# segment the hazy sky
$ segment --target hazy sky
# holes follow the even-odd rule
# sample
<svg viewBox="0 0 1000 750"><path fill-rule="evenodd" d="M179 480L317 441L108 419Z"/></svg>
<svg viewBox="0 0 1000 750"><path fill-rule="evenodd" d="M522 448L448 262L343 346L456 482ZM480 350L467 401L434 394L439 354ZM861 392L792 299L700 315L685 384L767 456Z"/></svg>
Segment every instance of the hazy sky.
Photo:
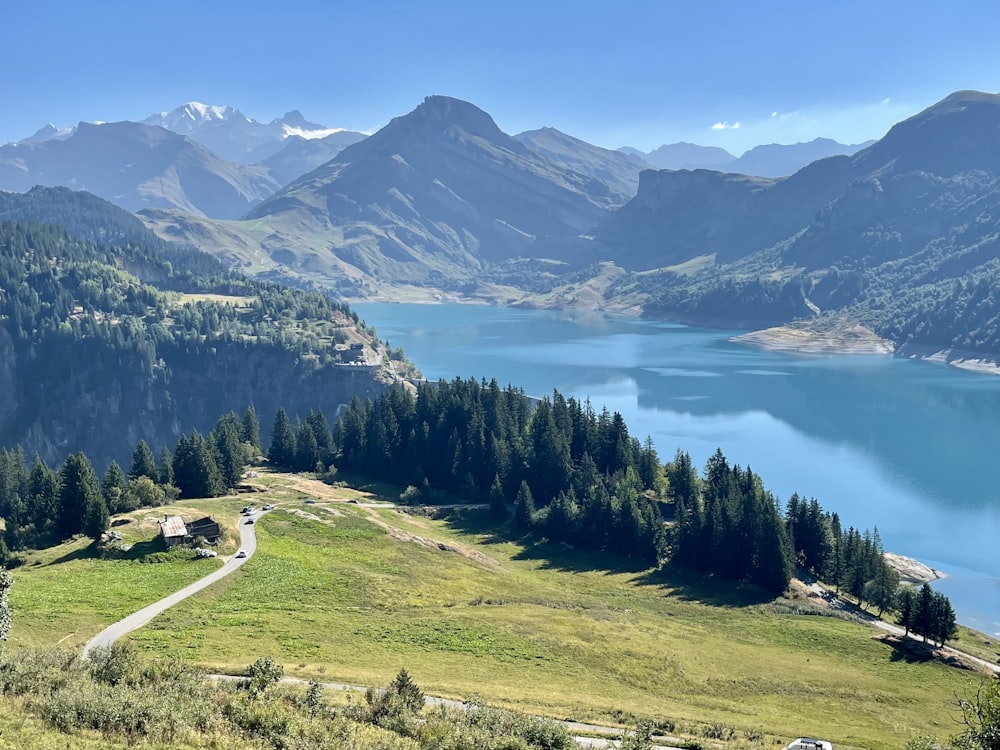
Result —
<svg viewBox="0 0 1000 750"><path fill-rule="evenodd" d="M24 138L49 121L63 127L80 121L136 119L192 101L234 105L253 118L267 121L297 107L309 119L331 126L370 131L413 109L427 94L444 94L469 100L492 114L502 129L511 133L548 125L606 147L632 146L645 150L682 139L739 152L760 143L801 141L824 135L847 143L880 137L890 125L958 89L1000 90L1000 4L993 0L937 1L699 0L638 2L523 0L445 2L434 0L295 1L170 0L164 3L7 0L2 12L0 143Z"/></svg>

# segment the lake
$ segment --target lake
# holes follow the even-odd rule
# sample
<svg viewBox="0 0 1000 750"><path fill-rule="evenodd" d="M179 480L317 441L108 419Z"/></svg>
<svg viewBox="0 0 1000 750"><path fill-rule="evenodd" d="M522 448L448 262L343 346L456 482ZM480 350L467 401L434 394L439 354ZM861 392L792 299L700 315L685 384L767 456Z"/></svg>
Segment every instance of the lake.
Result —
<svg viewBox="0 0 1000 750"><path fill-rule="evenodd" d="M453 304L433 305L366 303L352 306L392 346L401 346L428 378L483 377L523 388L531 396L545 396L554 390L622 413L634 437L651 436L664 462L679 448L688 452L699 468L719 446L732 464L749 465L784 503L792 492L818 499L825 509L838 511L845 526L878 528L887 550L916 558L948 575L934 586L950 597L962 623L994 635L1000 634L1000 478L996 469L1000 440L1000 377L973 373L941 365L874 355L800 355L761 351L728 341L734 332L587 313L522 310Z"/></svg>

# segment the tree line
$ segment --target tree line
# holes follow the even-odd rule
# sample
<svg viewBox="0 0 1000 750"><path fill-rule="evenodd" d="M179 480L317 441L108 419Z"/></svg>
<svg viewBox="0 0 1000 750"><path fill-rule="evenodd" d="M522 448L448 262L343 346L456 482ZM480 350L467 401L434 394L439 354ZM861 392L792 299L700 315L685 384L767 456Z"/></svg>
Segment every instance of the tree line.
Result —
<svg viewBox="0 0 1000 750"><path fill-rule="evenodd" d="M700 476L686 452L678 451L672 461L662 464L650 439L642 442L630 435L622 416L555 392L549 397L534 400L512 385L502 389L495 381L454 379L420 387L414 394L398 386L376 399L353 399L331 428L321 410L310 410L305 419L291 420L283 407L275 411L266 458L277 468L330 476L340 467L407 486L403 500L431 501L454 494L487 500L498 524L584 549L634 559L653 566L669 562L728 579L746 581L778 594L786 589L797 566L881 613L896 609L905 628L940 643L955 635L954 613L946 596L900 587L898 574L885 560L879 531L844 529L837 514L825 511L817 500L791 495L784 508L752 469L730 464L720 449L711 456ZM184 498L222 495L240 482L244 468L262 452L259 420L252 406L241 417L232 412L223 415L208 434L181 435L172 451L163 448L157 461L144 440L136 444L128 474L112 461L99 481L84 453L71 455L57 472L37 457L30 469L20 449L0 451L0 515L6 519L5 548L11 551L58 542L80 532L99 539L111 515Z"/></svg>
<svg viewBox="0 0 1000 750"><path fill-rule="evenodd" d="M135 447L127 474L116 461L110 461L100 479L88 457L82 451L71 455L56 469L52 469L37 455L29 468L22 449L0 449L0 515L5 521L4 533L0 538L0 564L10 562L15 553L24 549L50 546L80 534L99 540L108 528L111 515L133 511L141 507L157 507L178 499L219 496L237 486L245 469L260 453L259 421L251 405L241 418L232 412L223 415L206 437L196 431L179 437L173 452L164 446L157 461L145 440L140 440Z"/></svg>

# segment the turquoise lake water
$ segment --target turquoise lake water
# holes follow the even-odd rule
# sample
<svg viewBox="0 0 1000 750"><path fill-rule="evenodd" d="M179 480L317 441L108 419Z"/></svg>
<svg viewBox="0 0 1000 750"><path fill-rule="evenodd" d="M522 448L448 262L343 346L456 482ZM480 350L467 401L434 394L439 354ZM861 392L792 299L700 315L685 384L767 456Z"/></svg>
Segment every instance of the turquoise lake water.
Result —
<svg viewBox="0 0 1000 750"><path fill-rule="evenodd" d="M520 310L464 305L364 304L352 306L390 345L402 347L428 378L483 377L523 388L528 395L543 396L554 390L622 413L632 434L642 440L651 435L663 461L671 458L677 448L685 449L700 468L718 446L732 463L751 467L783 503L792 492L818 499L826 509L838 511L845 526L878 527L886 549L916 558L948 574L936 587L950 597L962 623L1000 636L1000 377L971 373L940 365L881 356L808 356L761 351L728 341L734 332L591 314Z"/></svg>

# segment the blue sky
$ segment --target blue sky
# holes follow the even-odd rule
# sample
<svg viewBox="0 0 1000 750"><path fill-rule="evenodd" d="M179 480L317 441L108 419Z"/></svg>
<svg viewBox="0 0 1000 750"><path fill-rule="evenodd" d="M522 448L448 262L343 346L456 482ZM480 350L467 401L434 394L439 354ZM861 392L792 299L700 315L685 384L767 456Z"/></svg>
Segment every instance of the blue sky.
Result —
<svg viewBox="0 0 1000 750"><path fill-rule="evenodd" d="M606 147L632 146L645 150L682 139L739 152L759 143L794 142L825 135L847 143L880 137L890 125L961 88L1000 92L1000 4L992 0L835 2L702 1L606 2L548 0L491 2L426 0L346 2L176 0L166 3L11 0L3 14L0 143L26 137L48 121L64 127L80 121L135 119L191 101L237 106L254 119L269 120L295 108L324 125L370 131L413 109L427 94L445 94L469 100L492 114L502 129L511 133L548 125Z"/></svg>

